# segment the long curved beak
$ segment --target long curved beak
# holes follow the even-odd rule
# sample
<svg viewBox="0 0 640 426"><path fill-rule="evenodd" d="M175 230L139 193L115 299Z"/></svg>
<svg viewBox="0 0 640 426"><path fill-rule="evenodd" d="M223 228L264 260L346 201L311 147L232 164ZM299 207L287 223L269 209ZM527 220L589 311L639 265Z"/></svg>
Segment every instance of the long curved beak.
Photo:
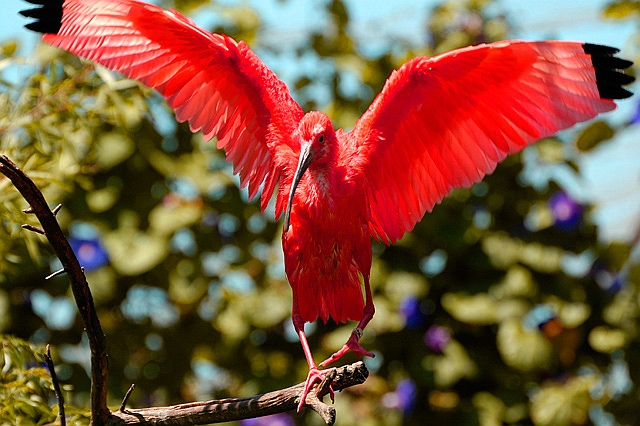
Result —
<svg viewBox="0 0 640 426"><path fill-rule="evenodd" d="M313 155L310 144L302 144L297 168L294 175L288 199L287 206L285 213L283 232L287 232L290 224L290 217L294 195L297 187L303 175L313 160Z"/></svg>

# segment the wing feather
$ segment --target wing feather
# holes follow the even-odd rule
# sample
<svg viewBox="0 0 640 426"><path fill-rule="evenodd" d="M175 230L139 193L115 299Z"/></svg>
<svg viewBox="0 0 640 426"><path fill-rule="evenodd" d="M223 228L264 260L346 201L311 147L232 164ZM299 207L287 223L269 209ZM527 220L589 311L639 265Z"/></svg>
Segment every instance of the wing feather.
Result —
<svg viewBox="0 0 640 426"><path fill-rule="evenodd" d="M428 211L454 188L470 186L495 169L496 165L507 156L544 137L615 108L612 98L623 98L631 95L621 86L634 80L620 71L632 64L615 57L616 49L574 42L539 42L509 41L465 48L432 58L419 57L408 62L391 75L384 88L350 133L341 153L341 161L364 176L369 204L369 226L372 236L388 243L395 241L412 228Z"/></svg>
<svg viewBox="0 0 640 426"><path fill-rule="evenodd" d="M159 91L173 108L179 121L188 121L192 132L202 130L204 139L218 138L218 147L224 149L228 160L234 164L234 171L239 174L242 187L249 187L250 198L254 197L262 186L261 206L264 211L273 193L281 172L274 159L279 145L290 142L281 135L291 135L303 115L302 109L291 97L286 87L243 42L239 43L224 35L207 33L178 12L135 0L67 0L63 2L61 24L57 32L45 34L44 41L106 66ZM43 13L58 14L54 2L39 9L24 12L26 16L40 17ZM36 30L53 29L44 20L29 25Z"/></svg>

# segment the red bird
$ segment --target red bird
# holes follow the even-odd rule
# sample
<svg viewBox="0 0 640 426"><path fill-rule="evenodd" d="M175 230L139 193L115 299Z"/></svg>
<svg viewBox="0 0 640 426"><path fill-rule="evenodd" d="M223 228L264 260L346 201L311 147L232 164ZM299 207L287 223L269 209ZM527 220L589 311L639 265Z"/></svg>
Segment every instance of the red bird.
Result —
<svg viewBox="0 0 640 426"><path fill-rule="evenodd" d="M553 41L506 41L464 48L431 58L417 56L392 73L381 92L351 131L335 130L328 115L315 111L305 114L286 87L245 44L222 34L210 34L176 11L133 0L27 0L43 6L21 13L37 19L26 27L45 34L44 41L118 71L159 91L174 109L178 121L188 121L193 132L201 131L205 139L215 138L253 199L262 185L261 206L264 210L277 187L275 218L284 212L283 243L286 271L293 293L292 319L310 369L298 410L312 387L324 377L312 357L302 325L317 320L360 321L343 347L319 365L326 366L351 350L358 355L374 356L358 343L364 329L374 313L369 277L372 260L371 237L390 245L404 235L453 188L468 187L490 172L507 156L544 137L617 107L613 100L632 96L622 86L634 80L622 71L633 63L614 56L616 48L577 42Z"/></svg>

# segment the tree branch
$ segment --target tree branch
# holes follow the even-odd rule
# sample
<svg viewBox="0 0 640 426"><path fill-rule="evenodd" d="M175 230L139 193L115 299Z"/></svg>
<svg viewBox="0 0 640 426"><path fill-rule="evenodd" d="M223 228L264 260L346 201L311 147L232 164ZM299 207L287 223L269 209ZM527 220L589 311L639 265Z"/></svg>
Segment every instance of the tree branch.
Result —
<svg viewBox="0 0 640 426"><path fill-rule="evenodd" d="M215 423L240 420L295 410L304 387L304 381L294 386L252 397L216 400L182 404L172 406L137 409L126 409L122 412L114 412L108 422L108 426L135 425L152 425L175 426ZM351 386L364 383L369 374L363 362L360 361L352 364L328 370L327 376L332 375L333 379L331 384L334 391L339 391ZM327 425L334 425L336 415L334 407L325 404L322 399L329 391L328 386L318 385L307 397L306 404L320 415Z"/></svg>
<svg viewBox="0 0 640 426"><path fill-rule="evenodd" d="M107 406L107 386L108 368L106 344L106 340L99 321L87 281L81 266L59 225L53 211L49 208L43 195L32 180L5 155L0 155L0 172L9 178L30 206L28 212L36 215L49 242L70 278L72 291L87 333L91 354L91 410L92 414L91 421L94 426L102 425L111 414Z"/></svg>
<svg viewBox="0 0 640 426"><path fill-rule="evenodd" d="M66 426L66 420L64 404L64 399L55 370L55 366L51 357L50 352L50 346L46 345L46 352L44 357L48 367L52 381L52 383L58 404L59 412L60 426Z"/></svg>
<svg viewBox="0 0 640 426"><path fill-rule="evenodd" d="M199 425L252 418L289 411L296 409L304 389L304 382L288 388L252 397L195 402L165 407L155 407L136 409L125 409L129 395L134 387L130 388L118 411L112 412L107 408L107 383L108 369L106 343L84 272L61 229L55 216L60 207L50 210L42 194L30 178L5 156L0 154L0 172L9 178L31 207L24 212L35 214L42 225L42 229L32 226L24 226L28 230L45 234L64 268L53 275L66 272L69 276L74 297L86 329L91 351L91 422L93 426L146 425L180 426L185 425ZM314 387L304 403L318 413L328 425L333 425L336 417L335 408L322 402L322 398L332 390L339 391L352 386L364 383L369 373L362 361L357 363L327 370L325 380Z"/></svg>

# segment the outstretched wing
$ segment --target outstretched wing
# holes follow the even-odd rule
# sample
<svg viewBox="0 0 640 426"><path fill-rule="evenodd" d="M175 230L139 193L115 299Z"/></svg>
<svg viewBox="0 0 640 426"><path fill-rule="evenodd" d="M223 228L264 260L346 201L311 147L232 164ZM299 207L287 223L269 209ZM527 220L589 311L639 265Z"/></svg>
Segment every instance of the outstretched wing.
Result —
<svg viewBox="0 0 640 426"><path fill-rule="evenodd" d="M583 43L554 41L544 42L506 41L456 50L433 58L419 57L407 62L389 78L383 90L356 124L341 157L356 171L364 174L370 209L369 225L372 236L387 243L395 241L412 228L428 211L454 188L470 186L495 169L498 162L529 144L615 107L614 99L631 96L622 86L634 80L620 71L632 63L615 57L616 49Z"/></svg>
<svg viewBox="0 0 640 426"><path fill-rule="evenodd" d="M271 197L279 176L274 160L273 141L283 141L277 136L291 134L304 114L302 109L291 97L287 88L243 42L236 42L228 36L206 32L178 12L135 0L28 0L43 7L21 12L38 20L27 25L30 29L46 33L43 41L106 66L159 91L173 108L179 121L188 121L193 132L201 130L205 139L218 138L218 147L224 149L228 160L233 163L235 173L239 173L242 187L249 186L249 195L252 199L264 183L261 204L263 211Z"/></svg>

